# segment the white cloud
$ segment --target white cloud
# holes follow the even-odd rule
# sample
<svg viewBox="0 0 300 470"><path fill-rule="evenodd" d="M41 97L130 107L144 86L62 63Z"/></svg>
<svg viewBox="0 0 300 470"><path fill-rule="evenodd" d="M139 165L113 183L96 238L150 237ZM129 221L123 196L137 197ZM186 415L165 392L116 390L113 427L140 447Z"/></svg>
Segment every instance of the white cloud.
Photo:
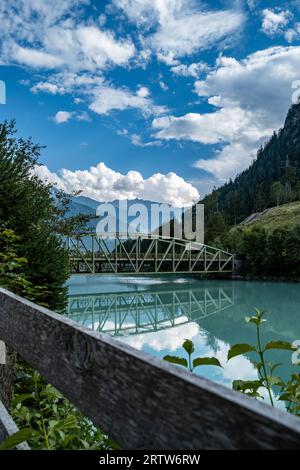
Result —
<svg viewBox="0 0 300 470"><path fill-rule="evenodd" d="M0 49L1 63L9 65L16 63L24 65L37 70L44 69L50 73L43 81L40 74L37 82L32 84L31 89L33 93L45 92L53 95L66 93L74 95L75 103L83 99L93 111L99 114L107 114L112 110L121 110L129 108L139 109L146 115L159 114L165 111L164 107L155 105L150 97L150 92L147 87L141 86L136 93L127 88L117 87L104 79L104 72L115 66L128 67L137 54L136 47L128 36L123 37L104 26L104 22L86 16L84 8L90 2L86 0L62 0L58 2L54 0L34 0L29 2L25 0L16 0L13 9L9 0L5 0L0 3L1 40Z"/></svg>
<svg viewBox="0 0 300 470"><path fill-rule="evenodd" d="M136 96L143 98L147 98L150 94L150 92L148 88L143 86L140 86L136 94L138 95Z"/></svg>
<svg viewBox="0 0 300 470"><path fill-rule="evenodd" d="M90 122L91 120L91 119L89 115L86 111L83 111L75 113L76 120L81 121Z"/></svg>
<svg viewBox="0 0 300 470"><path fill-rule="evenodd" d="M72 118L72 114L71 112L63 111L58 111L55 115L53 119L58 124L66 123L67 122Z"/></svg>
<svg viewBox="0 0 300 470"><path fill-rule="evenodd" d="M167 108L163 106L156 106L148 96L149 93L147 88L143 87L138 90L136 94L132 93L128 88L114 88L111 86L103 84L103 85L94 88L91 92L92 97L90 107L91 110L98 114L107 114L112 110L124 110L130 108L139 109L146 115L157 114L161 114L167 111Z"/></svg>
<svg viewBox="0 0 300 470"><path fill-rule="evenodd" d="M265 120L270 123L267 127L276 128L282 124L286 112L291 103L292 81L299 79L300 61L300 47L282 47L278 46L256 52L239 61L230 57L220 57L217 62L216 69L211 71L203 81L197 81L195 87L197 94L202 97L220 96L220 107L226 107L237 105L245 110L256 112L258 110L265 115Z"/></svg>
<svg viewBox="0 0 300 470"><path fill-rule="evenodd" d="M262 28L266 35L272 36L279 33L282 33L284 28L286 27L293 17L292 13L288 10L283 10L278 8L273 10L269 9L264 9L262 13L263 18Z"/></svg>
<svg viewBox="0 0 300 470"><path fill-rule="evenodd" d="M139 135L134 133L130 137L130 139L133 145L140 147L147 147L160 146L161 144L162 143L158 140L151 141L147 142L143 142L140 136Z"/></svg>
<svg viewBox="0 0 300 470"><path fill-rule="evenodd" d="M181 117L175 117L173 116L158 118L153 121L153 128L157 131L155 135L158 139L163 139L190 140L205 144L217 144L221 143L225 144L222 150L217 153L217 157L213 159L201 159L194 165L198 168L203 169L214 174L218 179L222 180L227 179L243 169L252 161L259 142L262 143L272 132L272 128L265 129L261 129L259 115L256 120L251 112L234 106L221 109L215 112L205 114L191 113Z"/></svg>
<svg viewBox="0 0 300 470"><path fill-rule="evenodd" d="M165 139L190 140L207 144L223 144L222 148L216 152L214 158L209 158L205 155L196 162L195 166L212 173L221 181L228 179L249 165L260 145L270 137L273 131L282 126L287 110L291 104L292 88L292 82L298 78L300 67L300 47L276 47L265 50L259 51L240 61L229 57L219 57L215 69L210 71L205 80L196 82L195 89L199 96L207 98L212 105L219 107L216 111L202 115L197 113L192 113L179 117L171 116L154 119L153 124L158 139Z"/></svg>
<svg viewBox="0 0 300 470"><path fill-rule="evenodd" d="M253 10L258 6L260 0L247 0L247 3L250 9Z"/></svg>
<svg viewBox="0 0 300 470"><path fill-rule="evenodd" d="M189 65L183 64L181 64L171 67L171 70L174 74L186 77L190 76L198 79L202 72L207 72L208 70L208 66L206 63L202 62L197 62L199 63L193 63Z"/></svg>
<svg viewBox="0 0 300 470"><path fill-rule="evenodd" d="M3 63L11 63L16 62L34 68L67 68L76 72L89 70L94 71L105 68L111 65L127 66L135 54L135 47L131 40L126 38L117 38L115 34L90 18L85 22L79 8L89 3L85 0L63 0L59 2L52 0L40 1L15 0L13 9L10 0L2 0L0 7L0 17L2 45L0 50Z"/></svg>
<svg viewBox="0 0 300 470"><path fill-rule="evenodd" d="M199 333L199 326L195 323L185 323L187 324L180 325L175 328L169 328L164 330L131 336L123 337L122 341L139 350L142 350L146 346L151 349L158 352L165 350L172 352L174 352L182 346L182 344L186 338L193 340ZM183 321L187 321L187 319L182 318Z"/></svg>
<svg viewBox="0 0 300 470"><path fill-rule="evenodd" d="M114 0L114 4L124 12L131 21L147 31L151 28L155 31L146 37L146 41L150 48L156 52L158 58L170 65L176 65L176 59L183 56L195 53L195 52L209 48L217 42L235 33L244 24L244 14L239 10L235 9L229 10L209 11L203 8L202 4L198 4L193 0Z"/></svg>
<svg viewBox="0 0 300 470"><path fill-rule="evenodd" d="M243 21L243 15L233 11L221 11L219 12L203 12L196 14L185 15L174 18L168 18L153 35L151 39L151 44L154 49L160 53L163 57L169 54L170 52L174 54L174 57L181 57L195 53L200 50L204 50L209 48L215 43L236 31L241 25Z"/></svg>
<svg viewBox="0 0 300 470"><path fill-rule="evenodd" d="M169 88L163 80L160 80L159 83L160 88L164 91L167 91Z"/></svg>
<svg viewBox="0 0 300 470"><path fill-rule="evenodd" d="M125 87L116 88L112 84L105 82L103 76L98 74L88 73L78 74L74 72L60 72L49 76L47 81L35 84L31 89L34 93L43 92L58 94L70 93L76 96L74 100L76 104L87 101L91 110L98 114L107 114L113 110L138 109L144 114L148 116L152 114L157 115L167 112L167 107L156 105L153 101L150 95L150 90L144 86L139 86L135 93ZM82 97L86 98L83 101Z"/></svg>
<svg viewBox="0 0 300 470"><path fill-rule="evenodd" d="M237 139L245 138L249 133L251 141L254 135L260 137L260 130L253 126L252 114L238 107L228 107L215 112L206 114L190 113L181 117L177 117L171 116L154 119L152 125L154 129L161 129L156 133L156 137L163 139L191 140L205 144L214 144L231 141ZM241 136L241 129L243 133Z"/></svg>
<svg viewBox="0 0 300 470"><path fill-rule="evenodd" d="M134 198L147 199L156 202L161 202L168 203L175 207L181 207L190 205L199 199L199 194L196 188L179 176L174 173L169 173L165 175L158 173L154 174L148 178L144 178L138 171L130 171L125 175L108 168L103 162L86 170L80 170L74 171L63 169L58 174L49 170L46 166L37 166L35 171L40 178L54 183L60 188L69 193L73 191L82 191L82 194L100 201L111 201L117 199L136 199Z"/></svg>
<svg viewBox="0 0 300 470"><path fill-rule="evenodd" d="M289 28L285 31L284 36L288 43L292 43L300 38L300 23L298 22L296 22L293 26L292 28Z"/></svg>
<svg viewBox="0 0 300 470"><path fill-rule="evenodd" d="M29 66L35 68L45 68L50 69L59 67L63 65L63 59L53 54L38 50L30 48L26 48L13 44L11 49L12 53L12 59L21 64Z"/></svg>
<svg viewBox="0 0 300 470"><path fill-rule="evenodd" d="M84 112L74 112L62 111L58 111L53 118L53 119L56 124L60 124L69 122L71 119L75 119L78 121L90 121L90 118L87 112L83 111Z"/></svg>
<svg viewBox="0 0 300 470"><path fill-rule="evenodd" d="M65 92L65 88L61 87L54 83L46 82L39 82L30 88L33 93L45 92L53 95L60 94L64 94Z"/></svg>

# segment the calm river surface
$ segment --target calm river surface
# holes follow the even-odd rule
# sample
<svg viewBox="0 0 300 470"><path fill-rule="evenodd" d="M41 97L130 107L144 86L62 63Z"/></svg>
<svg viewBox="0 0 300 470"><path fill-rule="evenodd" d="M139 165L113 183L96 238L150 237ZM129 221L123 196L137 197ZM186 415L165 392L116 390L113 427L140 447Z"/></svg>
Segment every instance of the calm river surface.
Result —
<svg viewBox="0 0 300 470"><path fill-rule="evenodd" d="M69 280L69 297L68 316L89 328L115 336L133 347L159 357L169 354L185 356L181 346L185 338L193 340L197 356L216 356L222 364L223 368L207 366L197 368L195 372L229 387L234 379L251 380L258 377L251 361L252 355L237 357L227 363L227 354L229 347L237 343L255 343L255 327L245 323L245 316L252 314L255 307L266 310L268 320L263 327L263 340L267 342L274 339L279 339L291 342L300 338L300 284L292 283L253 282L214 280L200 280L194 277L172 275L138 276L74 275ZM272 363L283 363L276 374L286 379L296 367L292 365L290 351L275 351L269 356Z"/></svg>

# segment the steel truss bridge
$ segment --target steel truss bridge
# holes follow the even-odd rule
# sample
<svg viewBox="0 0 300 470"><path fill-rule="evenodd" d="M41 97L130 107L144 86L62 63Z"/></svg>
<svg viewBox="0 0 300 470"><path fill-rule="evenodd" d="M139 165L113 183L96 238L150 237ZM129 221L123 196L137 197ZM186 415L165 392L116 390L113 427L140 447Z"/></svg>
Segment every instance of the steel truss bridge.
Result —
<svg viewBox="0 0 300 470"><path fill-rule="evenodd" d="M169 290L128 292L113 294L76 295L69 298L67 313L68 317L94 330L110 334L115 336L132 335L163 330L205 318L234 306L234 286L226 288L205 288Z"/></svg>
<svg viewBox="0 0 300 470"><path fill-rule="evenodd" d="M181 239L163 237L156 235L141 235L131 238L121 235L107 236L103 237L93 234L85 234L68 237L68 245L71 273L104 273L127 274L132 273L136 274L151 273L196 273L200 274L219 273L234 273L234 255L226 251L195 242L191 242Z"/></svg>

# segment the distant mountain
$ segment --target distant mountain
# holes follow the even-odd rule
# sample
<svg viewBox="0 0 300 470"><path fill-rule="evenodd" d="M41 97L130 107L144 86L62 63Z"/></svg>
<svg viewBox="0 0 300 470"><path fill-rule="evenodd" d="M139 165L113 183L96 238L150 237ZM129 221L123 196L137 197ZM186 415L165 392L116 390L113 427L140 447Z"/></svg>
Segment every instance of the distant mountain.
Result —
<svg viewBox="0 0 300 470"><path fill-rule="evenodd" d="M104 203L85 196L72 196L69 210L66 216L74 216L82 214L86 215L91 217L91 219L87 224L87 229L91 231L95 231L99 219L96 215L96 211L100 204ZM151 219L151 214L150 212L151 204L155 204L155 202L147 200L139 199L134 199L132 200L127 200L127 205L128 209L135 204L141 204L147 208L148 214L148 219L145 223L145 225L141 227L140 231L145 233L148 232L148 227L150 227ZM120 217L119 210L119 200L115 200L110 202L114 207L116 212L116 219L117 229L118 229ZM129 222L135 218L135 216L132 216L129 221ZM171 205L169 205L170 211L173 209Z"/></svg>
<svg viewBox="0 0 300 470"><path fill-rule="evenodd" d="M206 227L217 212L219 218L222 217L225 224L230 225L235 225L254 213L261 212L265 209L294 201L300 200L300 103L292 106L287 115L283 128L276 132L265 146L259 149L256 159L250 167L235 178L219 188L215 190L202 201L205 205L206 221Z"/></svg>
<svg viewBox="0 0 300 470"><path fill-rule="evenodd" d="M96 210L100 203L100 202L85 196L75 196L77 197L73 197L72 199L74 203L82 205L88 207L93 210L94 214Z"/></svg>

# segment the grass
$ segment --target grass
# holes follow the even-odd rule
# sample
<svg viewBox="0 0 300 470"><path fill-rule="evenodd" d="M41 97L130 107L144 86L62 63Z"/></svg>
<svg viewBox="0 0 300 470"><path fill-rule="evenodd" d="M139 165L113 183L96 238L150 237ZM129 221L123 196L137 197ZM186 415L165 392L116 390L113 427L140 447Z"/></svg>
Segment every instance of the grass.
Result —
<svg viewBox="0 0 300 470"><path fill-rule="evenodd" d="M259 217L255 220L244 223L241 223L240 226L251 227L264 227L267 231L272 231L278 228L289 227L289 228L296 225L300 223L300 201L286 204L280 206L272 208L258 216Z"/></svg>

